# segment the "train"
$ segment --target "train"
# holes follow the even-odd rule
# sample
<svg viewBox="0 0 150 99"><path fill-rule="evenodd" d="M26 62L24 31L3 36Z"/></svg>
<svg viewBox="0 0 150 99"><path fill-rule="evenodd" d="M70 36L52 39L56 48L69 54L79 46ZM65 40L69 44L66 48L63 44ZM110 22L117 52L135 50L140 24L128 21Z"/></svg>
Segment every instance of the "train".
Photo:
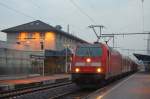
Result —
<svg viewBox="0 0 150 99"><path fill-rule="evenodd" d="M99 84L105 81L108 81L115 78L115 79L123 76L128 74L136 72L138 69L138 64L130 58L121 54L120 52L116 50L104 43L101 43L97 42L99 43L89 44L82 44L77 46L74 54L72 58L71 71L71 73L72 81L79 85L92 84Z"/></svg>

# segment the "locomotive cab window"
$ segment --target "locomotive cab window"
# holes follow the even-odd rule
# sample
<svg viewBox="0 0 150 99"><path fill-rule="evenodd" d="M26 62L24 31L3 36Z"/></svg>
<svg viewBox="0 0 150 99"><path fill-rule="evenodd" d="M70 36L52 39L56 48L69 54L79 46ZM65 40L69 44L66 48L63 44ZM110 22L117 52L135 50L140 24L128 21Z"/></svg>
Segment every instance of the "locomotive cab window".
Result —
<svg viewBox="0 0 150 99"><path fill-rule="evenodd" d="M78 49L77 47L76 54L78 56L101 56L102 54L102 49L99 47L79 47Z"/></svg>

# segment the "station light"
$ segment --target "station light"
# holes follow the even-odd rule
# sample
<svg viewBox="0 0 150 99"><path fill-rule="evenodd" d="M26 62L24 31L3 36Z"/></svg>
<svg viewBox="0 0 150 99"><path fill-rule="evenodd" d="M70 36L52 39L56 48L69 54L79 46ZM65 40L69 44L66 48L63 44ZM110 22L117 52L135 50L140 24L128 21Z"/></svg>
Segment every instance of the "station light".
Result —
<svg viewBox="0 0 150 99"><path fill-rule="evenodd" d="M101 68L97 68L97 72L99 73L102 72Z"/></svg>
<svg viewBox="0 0 150 99"><path fill-rule="evenodd" d="M75 72L77 73L81 70L79 68L75 68Z"/></svg>
<svg viewBox="0 0 150 99"><path fill-rule="evenodd" d="M91 61L91 58L87 58L86 61L88 63L92 62Z"/></svg>

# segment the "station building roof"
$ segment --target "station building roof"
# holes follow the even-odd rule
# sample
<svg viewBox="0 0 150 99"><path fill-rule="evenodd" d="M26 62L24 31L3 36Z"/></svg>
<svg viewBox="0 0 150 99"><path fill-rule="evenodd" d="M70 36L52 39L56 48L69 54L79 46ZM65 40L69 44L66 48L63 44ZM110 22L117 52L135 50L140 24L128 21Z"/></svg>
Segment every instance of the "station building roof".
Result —
<svg viewBox="0 0 150 99"><path fill-rule="evenodd" d="M150 62L150 55L138 54L134 53L134 55L138 60L142 60L144 62Z"/></svg>
<svg viewBox="0 0 150 99"><path fill-rule="evenodd" d="M39 32L52 31L56 29L50 25L43 22L39 20L37 20L32 22L31 22L20 25L6 29L2 30L2 32L10 33L19 32Z"/></svg>
<svg viewBox="0 0 150 99"><path fill-rule="evenodd" d="M87 42L79 38L68 33L56 28L57 27L54 27L50 25L39 20L38 20L31 22L20 25L6 29L2 30L2 32L9 33L25 32L32 32L30 33L35 32L43 32L41 33L45 32L49 32L50 31L64 35L71 38L72 39L74 39L84 43L88 43Z"/></svg>
<svg viewBox="0 0 150 99"><path fill-rule="evenodd" d="M66 48L60 51L49 50L45 50L45 57L59 56L66 56L66 52L67 54L68 55L72 55L73 54L71 50L68 48ZM67 50L68 51L66 51L66 50Z"/></svg>

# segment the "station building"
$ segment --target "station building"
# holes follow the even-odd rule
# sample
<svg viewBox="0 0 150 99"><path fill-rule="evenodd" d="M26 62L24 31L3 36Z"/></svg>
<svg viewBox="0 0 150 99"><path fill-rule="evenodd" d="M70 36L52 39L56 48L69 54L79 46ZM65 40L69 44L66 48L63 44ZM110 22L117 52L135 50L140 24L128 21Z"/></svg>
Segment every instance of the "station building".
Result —
<svg viewBox="0 0 150 99"><path fill-rule="evenodd" d="M11 43L15 43L11 46L11 48L15 48L20 50L24 50L39 51L44 49L45 50L60 50L64 49L66 45L70 47L70 48L74 48L78 43L85 43L85 41L66 32L62 31L60 26L59 25L55 27L54 27L39 20L37 20L35 21L21 25L14 27L3 30L1 31L7 33L7 42ZM17 43L18 45L14 44Z"/></svg>
<svg viewBox="0 0 150 99"><path fill-rule="evenodd" d="M1 41L0 39L0 48L6 48L7 47L6 42L7 41Z"/></svg>
<svg viewBox="0 0 150 99"><path fill-rule="evenodd" d="M7 41L9 48L8 46L9 49L18 50L24 52L28 52L31 54L28 54L30 59L30 66L26 66L29 68L35 70L31 70L29 71L34 71L34 73L42 74L44 71L44 74L59 73L63 73L66 71L65 62L66 58L65 60L66 56L68 60L66 61L69 61L69 55L71 55L72 51L76 46L77 45L83 43L87 43L87 42L79 38L61 30L61 26L57 25L59 26L54 27L50 25L39 20L38 20L31 22L20 25L3 30L1 31L7 33ZM16 67L14 66L14 68L18 68Z"/></svg>

